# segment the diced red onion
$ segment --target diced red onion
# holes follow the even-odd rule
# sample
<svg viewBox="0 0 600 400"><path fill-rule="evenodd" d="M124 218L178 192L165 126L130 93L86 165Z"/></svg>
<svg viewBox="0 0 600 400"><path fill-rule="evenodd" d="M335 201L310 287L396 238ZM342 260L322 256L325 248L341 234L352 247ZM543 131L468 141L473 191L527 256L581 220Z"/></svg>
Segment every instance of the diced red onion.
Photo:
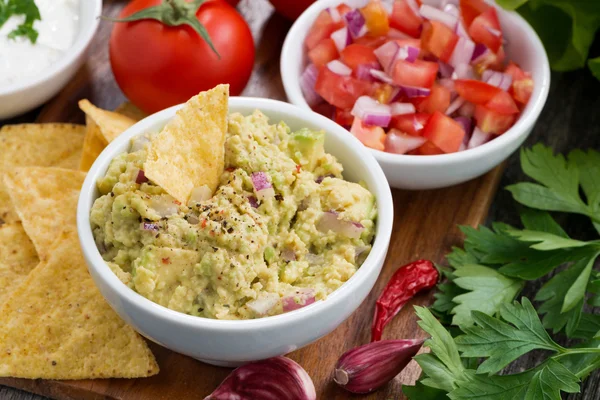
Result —
<svg viewBox="0 0 600 400"><path fill-rule="evenodd" d="M445 2L445 0L421 0L421 3L424 4L441 9L443 6Z"/></svg>
<svg viewBox="0 0 600 400"><path fill-rule="evenodd" d="M445 113L446 115L450 115L457 111L459 108L465 104L465 100L461 97L457 97L449 106Z"/></svg>
<svg viewBox="0 0 600 400"><path fill-rule="evenodd" d="M450 91L453 92L455 91L455 85L454 80L447 78L442 78L438 80L438 83L439 85L444 87Z"/></svg>
<svg viewBox="0 0 600 400"><path fill-rule="evenodd" d="M342 17L336 7L330 7L326 8L326 10L330 15L334 23L340 22Z"/></svg>
<svg viewBox="0 0 600 400"><path fill-rule="evenodd" d="M458 152L461 152L467 150L467 146L464 142L463 140L463 144L462 142L459 147ZM466 138L466 135L465 136Z"/></svg>
<svg viewBox="0 0 600 400"><path fill-rule="evenodd" d="M391 115L398 115L411 114L416 112L415 106L411 103L403 103L395 102L390 104L389 104Z"/></svg>
<svg viewBox="0 0 600 400"><path fill-rule="evenodd" d="M255 196L250 196L249 195L248 200L252 208L258 208L259 206L258 201Z"/></svg>
<svg viewBox="0 0 600 400"><path fill-rule="evenodd" d="M317 223L317 229L324 233L331 231L350 238L359 238L364 230L364 226L357 222L343 220L339 218L339 214L334 211L326 211L322 216Z"/></svg>
<svg viewBox="0 0 600 400"><path fill-rule="evenodd" d="M457 6L457 5L448 2L444 2L446 3L443 8L443 11L451 15L453 15L457 17L458 18L460 14L459 10Z"/></svg>
<svg viewBox="0 0 600 400"><path fill-rule="evenodd" d="M203 186L196 187L192 190L189 201L195 203L199 203L207 200L211 198L212 197L212 193L211 189L207 186L205 185L201 185Z"/></svg>
<svg viewBox="0 0 600 400"><path fill-rule="evenodd" d="M372 70L369 71L371 76L380 81L388 84L392 85L394 84L393 80L389 75L382 71L370 69Z"/></svg>
<svg viewBox="0 0 600 400"><path fill-rule="evenodd" d="M352 43L352 39L347 28L344 27L334 32L329 36L334 42L339 53L344 49L350 44Z"/></svg>
<svg viewBox="0 0 600 400"><path fill-rule="evenodd" d="M318 184L321 184L325 178L334 178L336 177L332 174L329 174L324 176L320 176L314 181Z"/></svg>
<svg viewBox="0 0 600 400"><path fill-rule="evenodd" d="M294 261L296 260L296 256L295 251L289 248L284 248L281 253L281 258L285 261Z"/></svg>
<svg viewBox="0 0 600 400"><path fill-rule="evenodd" d="M151 197L149 201L149 206L161 217L168 217L175 214L179 213L179 206L175 203L176 199L169 195L156 195Z"/></svg>
<svg viewBox="0 0 600 400"><path fill-rule="evenodd" d="M392 90L392 92L390 96L390 102L395 102L399 100L402 96L402 90L400 87L394 86Z"/></svg>
<svg viewBox="0 0 600 400"><path fill-rule="evenodd" d="M451 56L449 63L452 67L456 68L462 65L469 65L475 49L475 43L469 39L464 37L459 37L459 38Z"/></svg>
<svg viewBox="0 0 600 400"><path fill-rule="evenodd" d="M267 174L264 172L253 172L251 177L256 194L257 199L261 201L265 199L274 197L275 195L274 190L270 182L269 182Z"/></svg>
<svg viewBox="0 0 600 400"><path fill-rule="evenodd" d="M140 170L139 168L135 183L140 184L145 183L149 181L144 172L141 168Z"/></svg>
<svg viewBox="0 0 600 400"><path fill-rule="evenodd" d="M301 89L305 99L310 106L317 104L322 101L321 97L315 90L315 86L318 76L319 71L317 67L313 64L309 64L304 71L301 76L300 83Z"/></svg>
<svg viewBox="0 0 600 400"><path fill-rule="evenodd" d="M246 304L250 309L258 315L264 315L268 313L271 309L277 305L280 299L278 294L273 293L265 293L262 297L248 302Z"/></svg>
<svg viewBox="0 0 600 400"><path fill-rule="evenodd" d="M359 37L363 36L367 33L367 29L364 17L359 10L355 9L346 13L343 17L345 21L351 36L355 39Z"/></svg>
<svg viewBox="0 0 600 400"><path fill-rule="evenodd" d="M374 62L372 63L361 64L357 66L355 74L358 79L368 81L374 81L373 76L370 71L376 71L380 70L380 66L378 62Z"/></svg>
<svg viewBox="0 0 600 400"><path fill-rule="evenodd" d="M147 143L150 143L150 139L146 136L145 135L141 135L136 137L132 140L131 148L130 149L130 153L136 152L143 149Z"/></svg>
<svg viewBox="0 0 600 400"><path fill-rule="evenodd" d="M383 127L387 127L391 120L391 111L389 105L381 104L369 96L362 96L357 99L351 112L352 115L358 118L368 125L374 125Z"/></svg>
<svg viewBox="0 0 600 400"><path fill-rule="evenodd" d="M381 2L381 5L385 10L388 15L392 14L393 10L393 2L385 1L385 0Z"/></svg>
<svg viewBox="0 0 600 400"><path fill-rule="evenodd" d="M282 298L283 311L287 312L299 309L309 305L315 303L315 290L310 288L302 288L295 291L293 295L286 296ZM300 302L295 302L297 298Z"/></svg>
<svg viewBox="0 0 600 400"><path fill-rule="evenodd" d="M420 14L419 6L416 0L405 0L405 2L414 14L415 16L419 16Z"/></svg>
<svg viewBox="0 0 600 400"><path fill-rule="evenodd" d="M398 60L404 60L412 63L418 58L420 51L418 48L410 46L401 46L396 54L395 58L393 62L394 63Z"/></svg>
<svg viewBox="0 0 600 400"><path fill-rule="evenodd" d="M333 60L328 63L327 66L331 71L338 75L343 76L350 76L352 72L352 69L345 65L345 64L338 60Z"/></svg>
<svg viewBox="0 0 600 400"><path fill-rule="evenodd" d="M413 39L413 37L406 34L396 29L392 28L389 29L387 36L391 39Z"/></svg>
<svg viewBox="0 0 600 400"><path fill-rule="evenodd" d="M438 70L442 78L449 78L453 75L454 70L453 66L446 63L440 60L438 60L439 69Z"/></svg>
<svg viewBox="0 0 600 400"><path fill-rule="evenodd" d="M366 6L370 1L371 0L346 0L343 2L347 5L352 8L362 8Z"/></svg>
<svg viewBox="0 0 600 400"><path fill-rule="evenodd" d="M423 129L424 127L424 126L414 115L413 120L413 129L417 132Z"/></svg>
<svg viewBox="0 0 600 400"><path fill-rule="evenodd" d="M399 154L404 154L421 146L428 140L424 137L418 136L412 136L393 129L386 135L385 146L385 151L390 153Z"/></svg>
<svg viewBox="0 0 600 400"><path fill-rule="evenodd" d="M469 117L473 117L475 109L475 105L474 104L469 102L465 102L458 110L458 114L461 116Z"/></svg>
<svg viewBox="0 0 600 400"><path fill-rule="evenodd" d="M430 89L426 88L413 87L409 86L401 86L402 89L405 95L409 98L420 97L424 97L429 96L431 92Z"/></svg>
<svg viewBox="0 0 600 400"><path fill-rule="evenodd" d="M453 119L460 124L467 135L469 135L471 131L472 127L472 123L470 118L460 116Z"/></svg>
<svg viewBox="0 0 600 400"><path fill-rule="evenodd" d="M455 31L456 34L460 37L462 37L470 39L470 37L462 21L459 19L456 26Z"/></svg>
<svg viewBox="0 0 600 400"><path fill-rule="evenodd" d="M374 53L377 58L379 62L382 66L384 71L390 72L393 63L396 57L396 55L400 47L393 39L375 49Z"/></svg>
<svg viewBox="0 0 600 400"><path fill-rule="evenodd" d="M491 134L486 133L482 131L477 127L476 126L467 146L468 150L479 146L486 143L491 139L493 135Z"/></svg>
<svg viewBox="0 0 600 400"><path fill-rule="evenodd" d="M501 31L486 25L484 25L484 27L488 32L497 37L501 37L502 36L502 32Z"/></svg>
<svg viewBox="0 0 600 400"><path fill-rule="evenodd" d="M454 30L458 21L458 17L428 5L422 5L419 11L420 15L424 18L430 20L437 21L442 23L449 27L450 29Z"/></svg>
<svg viewBox="0 0 600 400"><path fill-rule="evenodd" d="M511 75L496 71L490 70L488 69L483 72L482 76L482 80L489 84L497 87L505 91L506 91L511 87L513 79Z"/></svg>
<svg viewBox="0 0 600 400"><path fill-rule="evenodd" d="M471 63L477 63L481 60L480 59L485 57L489 54L490 50L484 45L479 43L477 43L474 50L471 60Z"/></svg>
<svg viewBox="0 0 600 400"><path fill-rule="evenodd" d="M459 64L455 69L453 74L453 78L456 79L473 79L474 77L474 73L473 68L471 65L467 64Z"/></svg>
<svg viewBox="0 0 600 400"><path fill-rule="evenodd" d="M143 230L150 231L157 231L159 230L159 226L158 225L153 223L143 222L142 224L141 222L141 227Z"/></svg>

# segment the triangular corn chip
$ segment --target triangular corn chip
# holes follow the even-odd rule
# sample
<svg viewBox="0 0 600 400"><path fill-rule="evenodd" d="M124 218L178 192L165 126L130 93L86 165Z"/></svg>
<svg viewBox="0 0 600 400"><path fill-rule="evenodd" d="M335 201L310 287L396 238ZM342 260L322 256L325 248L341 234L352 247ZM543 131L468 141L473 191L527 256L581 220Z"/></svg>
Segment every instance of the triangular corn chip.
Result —
<svg viewBox="0 0 600 400"><path fill-rule="evenodd" d="M82 111L94 121L101 134L108 144L111 142L123 132L136 123L135 120L119 113L101 109L95 106L86 99L84 99L79 102L79 106Z"/></svg>
<svg viewBox="0 0 600 400"><path fill-rule="evenodd" d="M26 278L30 271L34 269L39 262L38 256L33 244L25 232L21 224L19 222L0 226L0 304L2 304L7 296Z"/></svg>
<svg viewBox="0 0 600 400"><path fill-rule="evenodd" d="M147 178L163 188L166 192L181 202L185 204L194 188L207 185L213 192L217 186L224 167L224 146L227 127L228 97L229 85L219 85L213 89L199 94L188 101L185 105L165 127L161 132L152 138L148 158L144 165L145 174Z"/></svg>
<svg viewBox="0 0 600 400"><path fill-rule="evenodd" d="M124 102L115 109L115 112L126 116L136 121L139 121L148 116L148 115L131 103L129 102Z"/></svg>
<svg viewBox="0 0 600 400"><path fill-rule="evenodd" d="M60 234L52 249L50 258L40 264L12 294L0 309L0 376L39 379L63 379L130 378L151 376L158 372L156 361L144 340L130 327L123 322L104 300L88 273L76 234L72 232Z"/></svg>

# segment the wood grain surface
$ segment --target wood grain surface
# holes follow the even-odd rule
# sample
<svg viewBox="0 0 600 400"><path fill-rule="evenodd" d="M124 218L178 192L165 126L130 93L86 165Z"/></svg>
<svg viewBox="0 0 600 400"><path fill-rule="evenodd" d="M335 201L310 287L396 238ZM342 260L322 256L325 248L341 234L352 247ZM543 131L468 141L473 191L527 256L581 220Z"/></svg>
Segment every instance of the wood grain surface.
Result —
<svg viewBox="0 0 600 400"><path fill-rule="evenodd" d="M382 273L373 292L355 313L335 331L313 344L289 355L306 369L315 382L319 399L403 399L400 390L401 384L411 384L421 373L414 362L389 385L369 396L352 396L331 383L331 374L336 360L345 350L367 342L374 301L381 288L398 266L417 258L427 258L440 261L451 246L461 243L462 238L457 228L458 224L476 225L485 221L491 201L496 198L492 207L492 219L515 223L516 210L513 202L503 190L494 198L499 182L503 186L522 179L516 156L512 156L506 174L500 168L479 179L448 189L418 192L394 191L395 221L390 250ZM230 370L210 366L152 344L162 372L153 378L128 380L53 381L11 379L0 379L0 383L56 399L121 399L125 400L202 399L218 385ZM596 110L600 109L600 100L597 95L600 85L587 73L554 75L550 100L529 142L534 143L542 138L559 150L583 146L584 141L591 147L600 148L600 116L594 117ZM110 23L102 23L90 51L87 63L63 92L44 107L14 121L23 122L37 120L41 122L62 121L84 122L76 104L78 100L85 97L101 107L113 109L125 99L114 82L108 61L106 41L111 29ZM251 26L257 49L256 64L250 81L243 95L286 100L279 73L279 52L290 23L274 13L266 0L242 0L239 9ZM406 307L385 331L384 338L414 337L422 336L410 307ZM570 396L569 400L600 398L599 378L596 373L582 385L583 394ZM39 400L43 397L0 386L0 399L15 400ZM575 236L583 238L592 233L584 228L582 219L568 225ZM536 354L518 361L511 368L515 371L537 364ZM105 1L105 15L115 15L124 3L119 1ZM426 304L432 299L430 293L418 297L410 304Z"/></svg>

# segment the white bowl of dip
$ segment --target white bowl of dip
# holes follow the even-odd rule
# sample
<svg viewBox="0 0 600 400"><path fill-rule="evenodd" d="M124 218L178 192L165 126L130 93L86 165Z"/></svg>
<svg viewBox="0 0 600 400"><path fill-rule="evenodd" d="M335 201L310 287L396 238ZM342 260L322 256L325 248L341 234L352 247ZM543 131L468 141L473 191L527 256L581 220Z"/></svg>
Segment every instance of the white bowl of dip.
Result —
<svg viewBox="0 0 600 400"><path fill-rule="evenodd" d="M77 212L78 232L82 249L92 277L106 300L125 321L145 337L167 348L211 364L223 366L235 366L247 362L286 354L309 344L331 332L354 312L370 292L383 266L391 236L393 221L393 205L391 192L381 168L375 159L355 137L348 138L346 130L334 122L318 114L280 101L258 98L232 97L229 101L229 112L239 112L247 116L257 108L268 116L272 124L283 120L293 131L303 128L326 131L325 150L336 157L344 167L344 179L356 182L362 180L376 198L378 213L372 250L364 262L352 277L325 299L288 313L251 320L217 320L188 315L167 308L153 302L129 288L115 275L104 261L95 243L90 223L90 212L94 202L99 196L96 181L105 175L110 163L117 155L128 151L131 139L142 134L160 130L174 115L181 106L175 106L152 115L137 123L122 134L105 149L92 166L82 187Z"/></svg>
<svg viewBox="0 0 600 400"><path fill-rule="evenodd" d="M9 39L7 35L24 20L23 16L12 16L0 29L0 120L16 116L26 112L44 103L56 94L67 84L84 62L86 51L97 29L102 9L102 0L35 0L41 15L41 20L35 21L34 26L39 34L35 44L24 38Z"/></svg>

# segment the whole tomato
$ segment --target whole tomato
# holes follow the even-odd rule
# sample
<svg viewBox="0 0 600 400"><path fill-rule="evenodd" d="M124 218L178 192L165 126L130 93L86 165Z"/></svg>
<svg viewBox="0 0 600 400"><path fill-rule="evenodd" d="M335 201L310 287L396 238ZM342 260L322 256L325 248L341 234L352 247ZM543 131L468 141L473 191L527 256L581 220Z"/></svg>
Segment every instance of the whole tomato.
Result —
<svg viewBox="0 0 600 400"><path fill-rule="evenodd" d="M119 18L129 17L138 12L153 7L160 12L159 20L149 17L130 22L122 22L116 23L110 37L110 59L113 72L118 84L127 97L146 113L153 113L176 104L182 103L202 91L210 89L221 83L230 83L230 94L239 95L247 83L253 68L255 52L254 43L249 27L239 13L225 1L211 0L202 4L194 15L193 10L187 11L190 19L195 18L204 26L219 56L213 50L207 41L200 36L195 29L188 25L168 26L173 17L170 7L177 7L177 2L172 0L132 0L122 11Z"/></svg>
<svg viewBox="0 0 600 400"><path fill-rule="evenodd" d="M234 7L236 7L240 1L241 0L226 0L228 3Z"/></svg>
<svg viewBox="0 0 600 400"><path fill-rule="evenodd" d="M297 19L303 11L307 9L310 5L317 0L269 0L271 4L275 7L276 11L288 19L293 20Z"/></svg>

